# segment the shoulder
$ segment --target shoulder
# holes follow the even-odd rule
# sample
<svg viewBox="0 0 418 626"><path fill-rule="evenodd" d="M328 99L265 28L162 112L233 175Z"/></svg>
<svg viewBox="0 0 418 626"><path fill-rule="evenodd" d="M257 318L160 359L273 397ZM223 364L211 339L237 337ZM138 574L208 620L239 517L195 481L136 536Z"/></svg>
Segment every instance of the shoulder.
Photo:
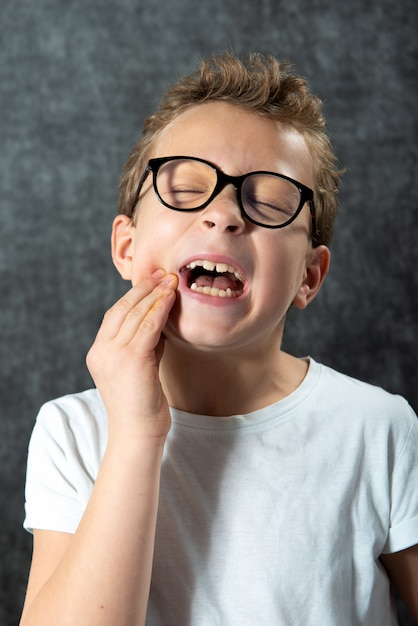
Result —
<svg viewBox="0 0 418 626"><path fill-rule="evenodd" d="M355 378L340 372L326 365L320 364L313 361L313 366L318 372L318 381L317 390L322 396L328 406L338 406L340 411L351 413L353 417L358 414L366 415L371 419L376 416L379 420L392 419L400 419L410 424L412 421L416 421L416 416L412 408L404 397L389 392L383 388Z"/></svg>
<svg viewBox="0 0 418 626"><path fill-rule="evenodd" d="M97 391L93 389L80 393L66 396L49 401L42 406L38 414L29 445L26 478L26 500L25 504L26 514L24 527L30 531L34 528L74 532L90 497L94 482L97 476L107 442L107 419L103 404Z"/></svg>
<svg viewBox="0 0 418 626"><path fill-rule="evenodd" d="M33 431L30 446L40 445L43 440L47 446L54 440L58 447L88 448L92 446L103 449L107 439L107 415L101 397L96 389L91 389L78 393L64 396L46 402L39 411Z"/></svg>
<svg viewBox="0 0 418 626"><path fill-rule="evenodd" d="M50 400L44 404L42 406L37 417L37 422L42 421L53 421L60 418L63 421L76 424L77 422L84 423L91 421L99 422L104 420L106 415L103 403L97 389L90 389L77 393L71 394Z"/></svg>
<svg viewBox="0 0 418 626"><path fill-rule="evenodd" d="M367 442L376 450L380 447L386 450L385 454L390 458L401 453L406 443L413 447L418 437L418 420L416 415L406 399L399 395L393 394L378 386L359 380L337 371L327 366L312 362L313 368L316 373L316 385L310 399L310 404L315 417L327 428L327 432L339 432L350 440L354 437L365 446Z"/></svg>

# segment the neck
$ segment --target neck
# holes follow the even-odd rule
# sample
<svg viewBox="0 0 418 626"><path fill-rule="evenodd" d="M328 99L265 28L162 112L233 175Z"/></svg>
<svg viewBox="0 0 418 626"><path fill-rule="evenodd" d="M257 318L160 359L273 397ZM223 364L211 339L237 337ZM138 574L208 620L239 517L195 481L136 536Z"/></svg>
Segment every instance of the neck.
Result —
<svg viewBox="0 0 418 626"><path fill-rule="evenodd" d="M245 353L229 351L225 353L196 350L187 346L173 345L168 339L160 367L162 383L170 405L175 408L196 414L223 416L248 413L265 407L285 397L294 391L306 376L307 364L303 361L289 355L280 350L280 345L272 346L267 350L256 349Z"/></svg>

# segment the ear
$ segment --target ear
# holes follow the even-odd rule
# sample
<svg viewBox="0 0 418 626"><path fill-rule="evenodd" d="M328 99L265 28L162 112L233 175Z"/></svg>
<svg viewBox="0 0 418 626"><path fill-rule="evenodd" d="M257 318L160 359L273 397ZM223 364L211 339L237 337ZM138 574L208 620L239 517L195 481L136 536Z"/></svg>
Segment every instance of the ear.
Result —
<svg viewBox="0 0 418 626"><path fill-rule="evenodd" d="M319 291L329 270L330 260L330 252L327 246L322 245L312 249L308 257L303 281L299 288L293 303L298 308L303 309L307 307L309 303L313 300Z"/></svg>
<svg viewBox="0 0 418 626"><path fill-rule="evenodd" d="M113 263L124 280L131 280L132 263L135 229L131 218L123 214L119 214L113 222L111 241L111 247Z"/></svg>

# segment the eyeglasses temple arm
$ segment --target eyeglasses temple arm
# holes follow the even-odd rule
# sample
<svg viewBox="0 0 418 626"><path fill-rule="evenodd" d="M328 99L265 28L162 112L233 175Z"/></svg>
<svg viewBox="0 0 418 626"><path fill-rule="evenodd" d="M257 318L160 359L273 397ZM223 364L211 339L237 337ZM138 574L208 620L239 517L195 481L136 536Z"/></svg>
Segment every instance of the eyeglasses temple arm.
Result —
<svg viewBox="0 0 418 626"><path fill-rule="evenodd" d="M316 220L316 214L315 209L314 200L309 200L309 205L311 217L312 229L312 241L313 247L315 247L320 244L318 242L319 233L317 229Z"/></svg>
<svg viewBox="0 0 418 626"><path fill-rule="evenodd" d="M144 171L139 181L133 200L131 207L130 214L130 216L133 216L138 200L140 193L142 187L151 169L148 164L148 166Z"/></svg>

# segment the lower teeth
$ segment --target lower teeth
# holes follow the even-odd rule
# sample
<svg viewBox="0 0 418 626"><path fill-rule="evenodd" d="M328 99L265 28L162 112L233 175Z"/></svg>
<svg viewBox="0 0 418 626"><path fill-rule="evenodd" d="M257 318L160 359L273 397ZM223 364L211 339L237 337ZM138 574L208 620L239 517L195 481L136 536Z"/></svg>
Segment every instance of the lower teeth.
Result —
<svg viewBox="0 0 418 626"><path fill-rule="evenodd" d="M225 297L229 298L238 296L240 292L232 291L229 287L225 290L214 287L206 286L202 287L197 285L196 283L191 283L190 289L198 293L203 293L201 294L212 296L224 298Z"/></svg>

